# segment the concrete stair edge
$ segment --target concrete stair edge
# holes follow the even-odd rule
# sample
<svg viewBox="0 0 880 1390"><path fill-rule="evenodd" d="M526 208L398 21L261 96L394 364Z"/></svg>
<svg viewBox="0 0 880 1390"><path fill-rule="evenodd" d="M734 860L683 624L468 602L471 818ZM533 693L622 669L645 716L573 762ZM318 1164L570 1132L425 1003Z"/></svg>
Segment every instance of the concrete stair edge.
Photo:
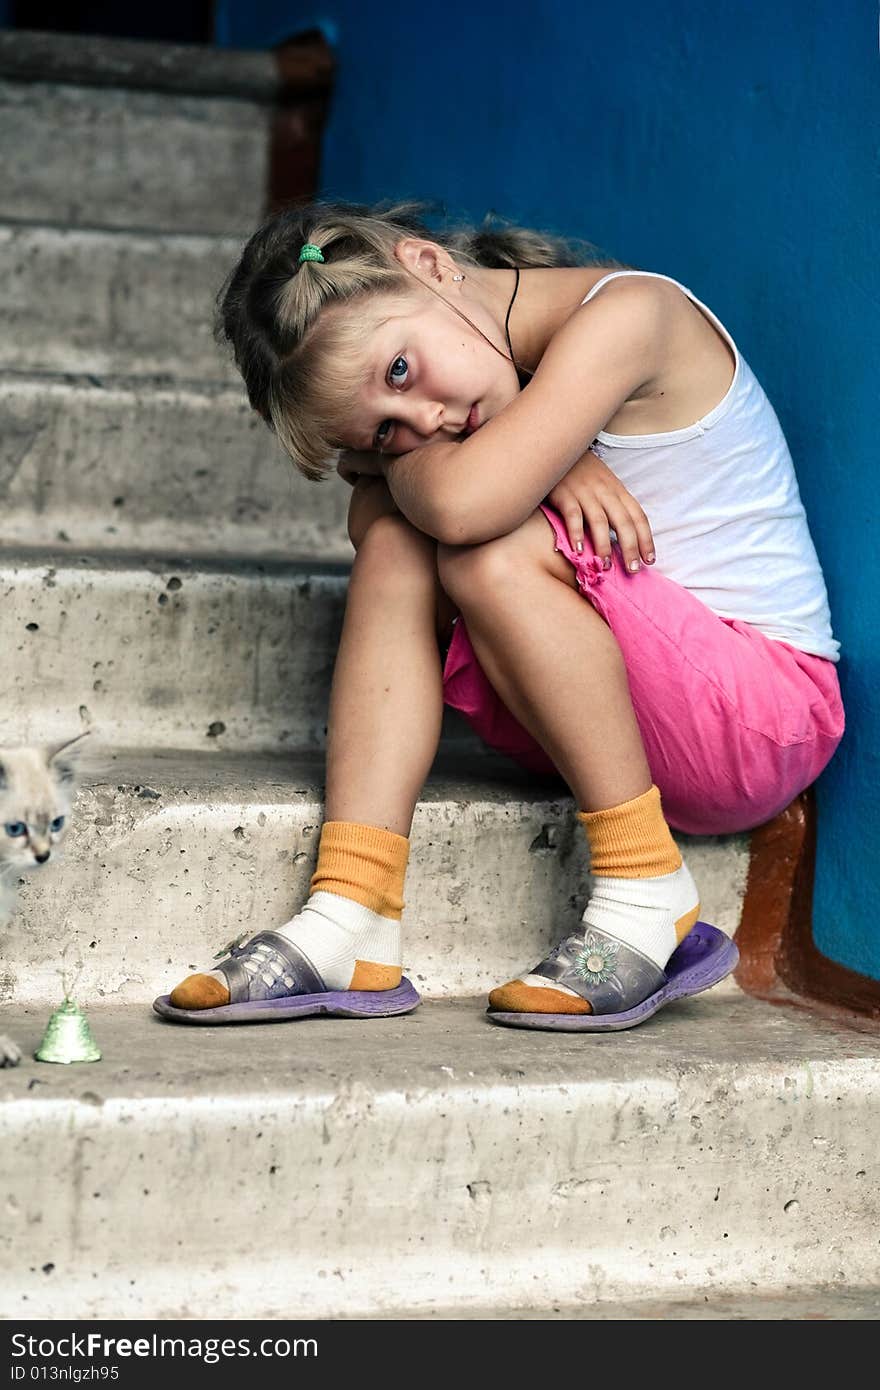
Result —
<svg viewBox="0 0 880 1390"><path fill-rule="evenodd" d="M264 219L267 198L272 108L246 100L31 82L11 82L0 77L0 120L4 133L3 183L0 192L0 215L9 224L62 228L83 228L246 236Z"/></svg>
<svg viewBox="0 0 880 1390"><path fill-rule="evenodd" d="M4 619L17 657L0 677L7 743L63 737L77 708L84 725L97 727L104 742L116 745L155 741L185 749L216 738L234 746L257 748L316 746L323 739L327 694L335 658L348 572L344 564L222 557L191 559L106 552L96 556L41 551L0 555L0 571L6 595Z"/></svg>
<svg viewBox="0 0 880 1390"><path fill-rule="evenodd" d="M107 753L105 769L88 774L57 861L28 876L19 890L18 910L3 929L1 998L50 1000L57 991L59 951L69 939L84 962L83 998L147 1002L193 971L205 969L217 950L240 932L271 928L290 918L307 896L323 816L324 760L319 756L145 752L137 749ZM506 760L458 748L442 747L415 811L403 926L404 970L425 998L486 991L538 961L581 912L589 881L586 843L574 818L574 804L563 782L531 778ZM677 837L701 891L702 917L732 935L737 930L749 864L749 836Z"/></svg>
<svg viewBox="0 0 880 1390"><path fill-rule="evenodd" d="M300 476L264 424L249 407L240 383L182 382L171 378L0 372L0 488L4 501L0 523L1 553L52 551L73 553L114 551L195 555L305 556L349 563L354 555L345 529L350 489L333 475L318 485Z"/></svg>
<svg viewBox="0 0 880 1390"><path fill-rule="evenodd" d="M26 1293L29 1316L95 1316L261 1316L364 1316L496 1304L510 1308L575 1300L585 1305L695 1295L708 1288L724 1296L787 1295L831 1287L870 1289L880 1283L876 1143L880 1112L880 1039L847 1033L810 1015L711 993L681 1003L631 1033L598 1040L493 1027L473 999L427 1004L406 1018L354 1024L328 1020L253 1029L185 1029L128 1009L91 1009L90 1022L108 1061L91 1067L56 1068L29 1061L1 1077L8 1220L0 1240L17 1243L1 1301L5 1317L20 1311ZM4 1006L0 1019L30 1053L41 1035L42 1014ZM249 1214L230 1245L228 1217L244 1201ZM176 1227L156 1215L173 1209L186 1216ZM39 1193L57 1194L45 1211Z"/></svg>
<svg viewBox="0 0 880 1390"><path fill-rule="evenodd" d="M213 339L214 303L241 250L241 239L224 234L136 231L129 229L59 228L38 224L0 223L0 271L7 287L8 335L0 352L0 369L141 375L167 374L211 380L236 380L233 364ZM79 287L90 284L89 314L82 313ZM56 287L50 299L42 292L47 282Z"/></svg>
<svg viewBox="0 0 880 1390"><path fill-rule="evenodd" d="M0 31L0 76L21 82L33 81L186 93L270 103L293 91L303 94L328 91L333 65L329 49L322 40L288 48L282 73L273 52L219 48L204 44L180 44L158 41L16 29Z"/></svg>

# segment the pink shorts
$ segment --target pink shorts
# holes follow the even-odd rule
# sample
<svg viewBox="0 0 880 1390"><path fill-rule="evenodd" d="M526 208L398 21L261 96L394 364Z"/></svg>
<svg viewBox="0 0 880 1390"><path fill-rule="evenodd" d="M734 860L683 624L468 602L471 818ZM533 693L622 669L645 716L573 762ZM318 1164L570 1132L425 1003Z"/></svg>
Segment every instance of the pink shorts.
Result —
<svg viewBox="0 0 880 1390"><path fill-rule="evenodd" d="M771 819L819 776L840 743L844 729L844 715L835 663L767 637L745 622L719 617L686 589L645 565L634 576L626 573L619 550L614 548L611 570L604 571L587 538L582 556L573 550L563 521L553 509L543 506L559 550L575 568L579 588L608 624L621 649L648 762L670 826L689 834L718 834L748 830ZM505 707L478 664L462 618L457 620L444 667L444 701L461 712L486 743L536 773L557 772L547 754Z"/></svg>

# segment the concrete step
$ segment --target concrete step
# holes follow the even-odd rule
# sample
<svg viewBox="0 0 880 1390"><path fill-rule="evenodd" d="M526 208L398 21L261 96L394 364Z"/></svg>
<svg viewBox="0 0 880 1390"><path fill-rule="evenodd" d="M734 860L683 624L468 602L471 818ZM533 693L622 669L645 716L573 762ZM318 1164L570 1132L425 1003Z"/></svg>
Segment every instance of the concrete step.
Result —
<svg viewBox="0 0 880 1390"><path fill-rule="evenodd" d="M0 218L73 226L160 229L184 232L249 234L263 216L267 194L271 106L255 101L214 96L0 80L0 124L3 130L0 194Z"/></svg>
<svg viewBox="0 0 880 1390"><path fill-rule="evenodd" d="M10 659L0 666L0 699L3 703L3 743L12 746L70 737L74 728L90 728L102 745L198 750L320 750L325 746L327 706L344 610L349 566L313 561L299 562L227 556L194 559L113 552L91 554L10 548L0 553L0 638ZM473 749L480 744L453 712L447 710L446 737Z"/></svg>
<svg viewBox="0 0 880 1390"><path fill-rule="evenodd" d="M180 382L161 378L124 378L0 373L0 546L69 545L76 548L169 551L190 556L234 554L350 561L353 553L344 528L350 490L336 478L316 486L297 473L261 420L249 408L242 387Z"/></svg>
<svg viewBox="0 0 880 1390"><path fill-rule="evenodd" d="M136 233L0 224L0 279L4 287L5 332L0 340L0 369L141 375L161 373L190 380L238 381L231 362L214 342L212 324L215 298L236 260L242 242L234 237Z"/></svg>
<svg viewBox="0 0 880 1390"><path fill-rule="evenodd" d="M433 1309L406 1316L406 1320L509 1321L536 1320L720 1320L743 1321L766 1320L877 1320L880 1315L880 1288L848 1289L825 1286L802 1292L766 1295L754 1290L741 1296L718 1295L710 1284L691 1298L643 1299L622 1303L605 1301L589 1304L560 1303L548 1308L519 1308L478 1307L470 1309Z"/></svg>
<svg viewBox="0 0 880 1390"><path fill-rule="evenodd" d="M106 769L90 777L72 817L61 857L25 880L19 894L19 909L2 934L0 997L50 1001L59 993L59 953L69 939L85 963L80 992L88 999L128 1000L143 1007L189 972L204 968L233 935L278 926L296 911L308 893L323 815L323 760L316 756L175 754L134 750L108 755ZM404 919L404 967L420 992L430 996L483 992L540 959L582 908L587 881L587 852L567 789L561 782L532 779L505 760L443 749L423 792L414 820ZM748 866L748 835L724 837L677 838L700 887L704 918L733 935L738 925Z"/></svg>
<svg viewBox="0 0 880 1390"><path fill-rule="evenodd" d="M1 634L7 659L0 668L0 696L4 713L4 740L7 744L63 738L78 714L84 726L95 726L103 743L121 746L164 745L171 748L317 748L323 745L328 695L342 618L348 571L344 566L224 557L198 560L113 553L79 556L68 552L7 550L0 558L0 586L3 596Z"/></svg>
<svg viewBox="0 0 880 1390"><path fill-rule="evenodd" d="M409 1017L360 1023L322 1019L263 1028L187 1029L161 1022L145 1008L92 1006L88 1013L104 1062L62 1068L32 1061L48 1010L4 1007L0 1022L28 1054L18 1069L0 1072L0 1179L6 1199L0 1239L0 1314L6 1318L264 1318L418 1316L440 1310L567 1308L571 1316L598 1316L623 1304L779 1298L804 1303L880 1286L878 1147L880 1143L880 1038L845 1030L818 1017L715 991L670 1007L635 1031L598 1038L503 1029L487 1022L479 999L427 1003Z"/></svg>
<svg viewBox="0 0 880 1390"><path fill-rule="evenodd" d="M0 76L8 80L116 88L232 98L268 103L281 96L281 81L275 55L267 51L243 51L209 46L15 28L0 30ZM323 43L304 45L286 53L287 79L301 91L326 90L333 69Z"/></svg>

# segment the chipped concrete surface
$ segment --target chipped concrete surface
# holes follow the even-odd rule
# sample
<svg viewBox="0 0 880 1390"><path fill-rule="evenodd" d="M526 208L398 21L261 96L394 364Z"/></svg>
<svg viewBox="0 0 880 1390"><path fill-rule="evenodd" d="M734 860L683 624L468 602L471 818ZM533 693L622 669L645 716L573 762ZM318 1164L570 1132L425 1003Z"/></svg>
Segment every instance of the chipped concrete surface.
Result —
<svg viewBox="0 0 880 1390"><path fill-rule="evenodd" d="M211 562L115 553L101 557L6 551L0 557L0 587L9 661L0 672L6 743L64 737L78 708L82 727L98 727L103 743L125 747L151 741L169 747L210 747L208 740L225 735L223 746L234 748L314 748L323 745L329 689L342 619L347 576L345 567L225 558Z"/></svg>
<svg viewBox="0 0 880 1390"><path fill-rule="evenodd" d="M143 90L240 99L270 103L281 93L277 62L272 51L244 51L181 43L92 35L6 29L0 32L0 70L5 78L28 83L40 80L52 83L61 96L68 84L118 89L130 94ZM317 90L325 90L331 76L323 64L311 81Z"/></svg>
<svg viewBox="0 0 880 1390"><path fill-rule="evenodd" d="M70 552L124 550L200 555L351 561L353 553L345 528L350 489L338 478L317 485L298 474L262 420L249 407L242 386L181 382L169 379L0 374L0 542L7 547L53 547Z"/></svg>
<svg viewBox="0 0 880 1390"><path fill-rule="evenodd" d="M510 1309L506 1308L432 1309L411 1316L420 1320L492 1321L553 1320L718 1320L741 1321L771 1320L876 1320L880 1315L880 1292L877 1288L853 1289L830 1287L790 1294L763 1294L756 1288L751 1293L737 1297L718 1293L714 1288L704 1286L704 1291L685 1299L642 1299L624 1303L579 1303L561 1302L549 1308ZM390 1315L407 1319L410 1314Z"/></svg>
<svg viewBox="0 0 880 1390"><path fill-rule="evenodd" d="M153 227L205 233L247 234L263 215L269 146L270 107L252 102L87 86L0 81L0 115L4 146L4 215L11 219L93 227Z"/></svg>
<svg viewBox="0 0 880 1390"><path fill-rule="evenodd" d="M119 231L0 225L0 279L4 286L5 331L0 340L0 369L142 374L173 373L185 379L233 380L234 367L214 342L212 324L215 297L236 261L241 245L239 238ZM83 311L84 286L88 286L88 312Z"/></svg>
<svg viewBox="0 0 880 1390"><path fill-rule="evenodd" d="M216 952L241 931L277 927L297 910L307 895L322 819L323 773L321 758L176 754L116 754L107 773L82 793L60 859L26 880L20 890L20 909L0 935L7 974L0 998L53 998L58 988L58 945L72 939L85 963L82 996L148 1002L184 975L207 966ZM445 752L439 757L414 818L404 921L404 967L418 990L429 997L486 991L538 961L582 911L588 882L586 842L574 818L574 803L562 783L531 780L506 761ZM748 862L748 836L730 836L707 842L679 836L702 893L703 916L733 935L738 924Z"/></svg>
<svg viewBox="0 0 880 1390"><path fill-rule="evenodd" d="M480 999L427 1003L407 1018L356 1022L319 1019L249 1028L188 1028L164 1023L143 1008L94 1006L88 1014L104 1063L63 1067L29 1061L0 1075L4 1218L0 1306L4 1317L368 1316L463 1306L544 1307L714 1296L790 1296L828 1286L845 1291L880 1284L878 1145L880 1138L880 1038L850 1033L817 1017L711 993L674 1005L631 1034L591 1037L500 1029L486 1022ZM47 1011L3 1006L0 1027L33 1053Z"/></svg>

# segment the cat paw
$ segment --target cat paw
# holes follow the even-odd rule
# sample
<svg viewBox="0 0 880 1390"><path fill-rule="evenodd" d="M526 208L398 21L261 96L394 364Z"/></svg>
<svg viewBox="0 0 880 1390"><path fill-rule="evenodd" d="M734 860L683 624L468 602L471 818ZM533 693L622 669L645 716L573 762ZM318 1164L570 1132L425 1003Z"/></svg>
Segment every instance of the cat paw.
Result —
<svg viewBox="0 0 880 1390"><path fill-rule="evenodd" d="M21 1060L22 1054L20 1048L10 1039L4 1035L0 1035L0 1067L12 1067L18 1065Z"/></svg>

